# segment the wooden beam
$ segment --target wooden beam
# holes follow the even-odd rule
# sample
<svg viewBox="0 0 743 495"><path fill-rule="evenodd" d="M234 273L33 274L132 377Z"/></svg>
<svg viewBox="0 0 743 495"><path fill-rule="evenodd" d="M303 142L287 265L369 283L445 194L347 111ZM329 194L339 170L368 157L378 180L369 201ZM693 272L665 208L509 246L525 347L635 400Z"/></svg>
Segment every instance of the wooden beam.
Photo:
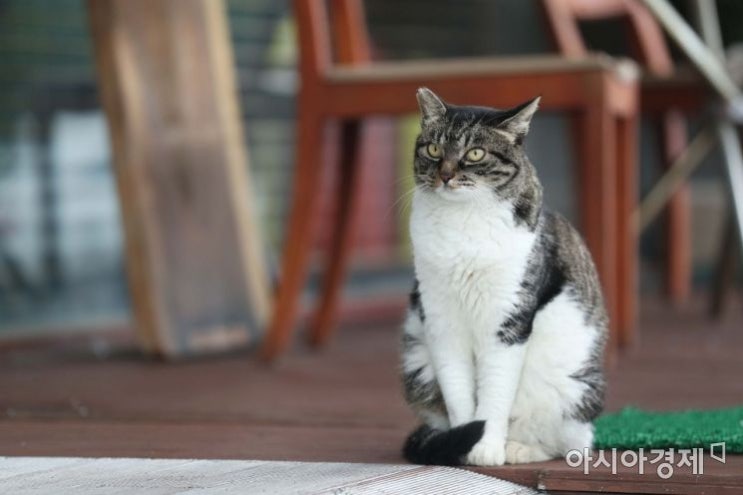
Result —
<svg viewBox="0 0 743 495"><path fill-rule="evenodd" d="M235 348L255 341L263 329L269 308L268 280L250 198L244 135L240 119L233 59L222 0L89 0L88 5L103 106L107 115L126 238L127 270L136 326L145 350L171 358Z"/></svg>

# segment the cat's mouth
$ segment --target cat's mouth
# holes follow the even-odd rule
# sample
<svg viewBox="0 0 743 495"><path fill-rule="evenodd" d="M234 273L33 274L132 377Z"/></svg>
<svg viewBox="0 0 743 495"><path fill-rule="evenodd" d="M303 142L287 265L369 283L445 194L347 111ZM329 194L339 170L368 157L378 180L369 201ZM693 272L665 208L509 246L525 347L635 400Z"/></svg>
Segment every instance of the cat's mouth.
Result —
<svg viewBox="0 0 743 495"><path fill-rule="evenodd" d="M437 196L443 197L449 199L461 199L470 196L477 186L472 182L449 181L447 184L440 180L428 179L419 183L418 186L421 190Z"/></svg>
<svg viewBox="0 0 743 495"><path fill-rule="evenodd" d="M458 181L452 180L445 182L438 178L434 182L434 188L438 190L440 189L445 190L455 190L461 188L462 186Z"/></svg>
<svg viewBox="0 0 743 495"><path fill-rule="evenodd" d="M475 187L475 183L471 180L463 179L464 180L451 181L444 183L443 181L439 181L436 185L436 189L447 190L455 190L470 189Z"/></svg>
<svg viewBox="0 0 743 495"><path fill-rule="evenodd" d="M472 191L473 185L457 184L450 183L446 184L440 184L433 189L435 193L440 196L447 199L462 199L469 196Z"/></svg>

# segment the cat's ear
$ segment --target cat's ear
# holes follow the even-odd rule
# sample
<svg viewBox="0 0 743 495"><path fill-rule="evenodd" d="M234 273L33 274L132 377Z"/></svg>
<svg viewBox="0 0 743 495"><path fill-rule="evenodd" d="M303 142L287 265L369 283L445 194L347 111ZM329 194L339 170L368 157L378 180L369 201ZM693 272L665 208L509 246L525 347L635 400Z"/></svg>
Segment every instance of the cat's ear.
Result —
<svg viewBox="0 0 743 495"><path fill-rule="evenodd" d="M419 104L421 115L421 120L424 125L433 122L442 118L446 112L446 104L428 88L422 87L417 90L416 96Z"/></svg>
<svg viewBox="0 0 743 495"><path fill-rule="evenodd" d="M527 134L533 116L538 108L541 97L539 96L514 108L506 112L507 114L506 118L499 123L497 128L513 136L515 142L521 142Z"/></svg>

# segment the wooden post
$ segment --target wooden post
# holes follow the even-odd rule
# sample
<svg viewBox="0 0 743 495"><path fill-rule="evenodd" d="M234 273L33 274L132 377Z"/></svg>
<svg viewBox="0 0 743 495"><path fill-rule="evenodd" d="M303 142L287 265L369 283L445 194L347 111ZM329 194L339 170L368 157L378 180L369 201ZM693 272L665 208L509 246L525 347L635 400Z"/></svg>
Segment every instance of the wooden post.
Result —
<svg viewBox="0 0 743 495"><path fill-rule="evenodd" d="M145 350L171 358L242 347L256 340L263 328L270 308L268 280L250 197L246 157L228 29L222 0L89 0L88 5L103 106L107 115L126 239L127 272L137 330Z"/></svg>

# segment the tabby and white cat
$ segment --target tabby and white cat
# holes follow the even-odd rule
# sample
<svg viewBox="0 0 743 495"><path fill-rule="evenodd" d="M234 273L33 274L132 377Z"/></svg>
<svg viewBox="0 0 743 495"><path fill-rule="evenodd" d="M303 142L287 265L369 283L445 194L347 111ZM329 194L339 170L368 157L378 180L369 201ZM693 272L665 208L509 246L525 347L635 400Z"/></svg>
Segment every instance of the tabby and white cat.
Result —
<svg viewBox="0 0 743 495"><path fill-rule="evenodd" d="M422 116L421 133L416 142L414 164L415 190L412 204L411 229L416 278L403 335L402 368L406 399L424 423L407 438L403 454L414 463L494 465L543 461L593 444L593 420L603 408L605 386L602 365L607 332L607 319L596 271L581 237L563 217L542 208L542 187L522 145L540 98L508 110L446 104L428 89L421 88L417 95Z"/></svg>

